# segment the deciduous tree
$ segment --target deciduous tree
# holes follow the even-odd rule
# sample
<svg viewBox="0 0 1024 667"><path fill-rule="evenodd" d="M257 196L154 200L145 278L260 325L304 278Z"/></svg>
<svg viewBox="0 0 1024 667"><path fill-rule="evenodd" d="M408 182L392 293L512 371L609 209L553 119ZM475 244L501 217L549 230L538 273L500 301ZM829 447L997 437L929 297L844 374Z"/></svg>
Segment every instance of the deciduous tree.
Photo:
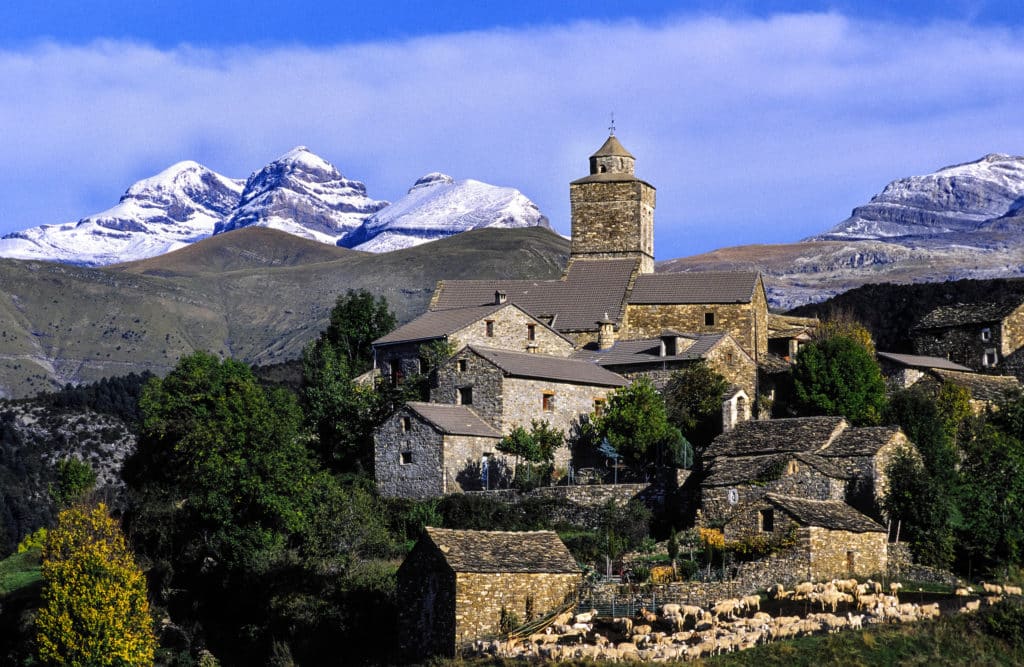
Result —
<svg viewBox="0 0 1024 667"><path fill-rule="evenodd" d="M842 335L836 335L825 339L808 343L800 351L793 369L794 392L798 411L805 415L843 415L855 425L871 425L879 423L885 404L885 384L877 362L861 342Z"/></svg>

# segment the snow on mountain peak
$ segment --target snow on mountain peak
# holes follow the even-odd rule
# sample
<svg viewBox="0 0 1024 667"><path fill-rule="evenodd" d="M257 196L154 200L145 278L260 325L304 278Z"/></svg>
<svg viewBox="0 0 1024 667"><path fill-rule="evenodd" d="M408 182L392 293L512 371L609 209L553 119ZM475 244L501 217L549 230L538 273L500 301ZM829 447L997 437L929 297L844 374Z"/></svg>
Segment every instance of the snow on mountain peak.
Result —
<svg viewBox="0 0 1024 667"><path fill-rule="evenodd" d="M454 183L454 179L449 175L439 172L431 172L416 180L412 187L408 191L410 193L417 188L428 187L439 184L450 184Z"/></svg>

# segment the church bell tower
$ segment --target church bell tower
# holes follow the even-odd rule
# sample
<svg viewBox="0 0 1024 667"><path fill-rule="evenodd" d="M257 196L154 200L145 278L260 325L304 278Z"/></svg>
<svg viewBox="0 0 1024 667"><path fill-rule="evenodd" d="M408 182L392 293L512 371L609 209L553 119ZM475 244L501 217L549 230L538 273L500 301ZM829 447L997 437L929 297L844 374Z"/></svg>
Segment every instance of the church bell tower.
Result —
<svg viewBox="0 0 1024 667"><path fill-rule="evenodd" d="M589 157L590 175L570 183L571 221L571 259L600 258L615 259L640 258L640 273L654 273L653 230L655 199L655 187L635 177L635 157L625 149L612 132L599 150Z"/></svg>

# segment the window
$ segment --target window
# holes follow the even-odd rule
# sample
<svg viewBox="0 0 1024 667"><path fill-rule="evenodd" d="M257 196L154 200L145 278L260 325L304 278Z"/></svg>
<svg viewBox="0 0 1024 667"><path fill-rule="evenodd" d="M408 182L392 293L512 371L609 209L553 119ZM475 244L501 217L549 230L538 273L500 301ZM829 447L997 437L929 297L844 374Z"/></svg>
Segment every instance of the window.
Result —
<svg viewBox="0 0 1024 667"><path fill-rule="evenodd" d="M468 361L465 359L460 359L457 363L457 368L459 372L466 372L468 367Z"/></svg>
<svg viewBox="0 0 1024 667"><path fill-rule="evenodd" d="M799 474L800 468L798 462L794 460L789 460L787 468L787 474Z"/></svg>
<svg viewBox="0 0 1024 667"><path fill-rule="evenodd" d="M997 354L995 349L986 349L982 361L982 365L986 367L992 367L996 365L998 359Z"/></svg>
<svg viewBox="0 0 1024 667"><path fill-rule="evenodd" d="M704 317L704 322L705 326L715 326L715 312L705 312Z"/></svg>
<svg viewBox="0 0 1024 667"><path fill-rule="evenodd" d="M759 511L759 515L758 519L759 523L759 532L773 532L774 528L774 509L765 509Z"/></svg>
<svg viewBox="0 0 1024 667"><path fill-rule="evenodd" d="M536 324L527 324L527 339L530 341L536 341Z"/></svg>
<svg viewBox="0 0 1024 667"><path fill-rule="evenodd" d="M402 432L408 432L411 428L411 418L407 416L403 416L401 419L401 428Z"/></svg>
<svg viewBox="0 0 1024 667"><path fill-rule="evenodd" d="M485 333L487 337L494 337L494 320L485 320Z"/></svg>
<svg viewBox="0 0 1024 667"><path fill-rule="evenodd" d="M732 365L734 362L734 355L732 351L727 351L725 356L725 360L727 365Z"/></svg>
<svg viewBox="0 0 1024 667"><path fill-rule="evenodd" d="M404 378L402 370L399 361L394 361L391 366L391 381L393 386L398 386L402 384Z"/></svg>
<svg viewBox="0 0 1024 667"><path fill-rule="evenodd" d="M554 409L554 398L555 396L553 392L544 392L542 395L542 408L544 412L552 412Z"/></svg>
<svg viewBox="0 0 1024 667"><path fill-rule="evenodd" d="M413 460L412 452L406 451L401 453L401 462L403 465L408 464L412 464Z"/></svg>
<svg viewBox="0 0 1024 667"><path fill-rule="evenodd" d="M605 399L599 398L594 400L594 415L599 417L603 414L605 407Z"/></svg>
<svg viewBox="0 0 1024 667"><path fill-rule="evenodd" d="M472 387L460 387L457 391L457 404L462 405L472 405Z"/></svg>
<svg viewBox="0 0 1024 667"><path fill-rule="evenodd" d="M986 327L981 330L980 335L982 341L990 341L992 337L991 332L991 328Z"/></svg>

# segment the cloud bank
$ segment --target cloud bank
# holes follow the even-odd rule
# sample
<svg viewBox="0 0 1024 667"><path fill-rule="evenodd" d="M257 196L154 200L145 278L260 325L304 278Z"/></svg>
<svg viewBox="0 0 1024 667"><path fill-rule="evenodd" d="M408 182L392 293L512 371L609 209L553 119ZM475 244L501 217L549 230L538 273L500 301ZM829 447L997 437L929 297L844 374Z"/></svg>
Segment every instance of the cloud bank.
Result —
<svg viewBox="0 0 1024 667"><path fill-rule="evenodd" d="M226 175L240 178L301 143L333 162L346 176L366 181L371 197L396 199L420 176L432 170L518 188L535 201L563 234L568 232L568 181L586 174L587 156L603 143L612 110L620 140L637 158L638 175L658 187L656 252L660 260L740 243L792 241L834 225L892 179L999 152L1024 153L1019 98L1024 86L1024 41L1020 32L958 24L909 25L858 21L836 14L793 14L768 18L684 18L656 25L631 22L476 32L329 48L160 49L137 43L99 42L82 47L45 43L20 51L0 51L0 234L39 224L70 221L109 207L131 183L182 159L194 159Z"/></svg>

